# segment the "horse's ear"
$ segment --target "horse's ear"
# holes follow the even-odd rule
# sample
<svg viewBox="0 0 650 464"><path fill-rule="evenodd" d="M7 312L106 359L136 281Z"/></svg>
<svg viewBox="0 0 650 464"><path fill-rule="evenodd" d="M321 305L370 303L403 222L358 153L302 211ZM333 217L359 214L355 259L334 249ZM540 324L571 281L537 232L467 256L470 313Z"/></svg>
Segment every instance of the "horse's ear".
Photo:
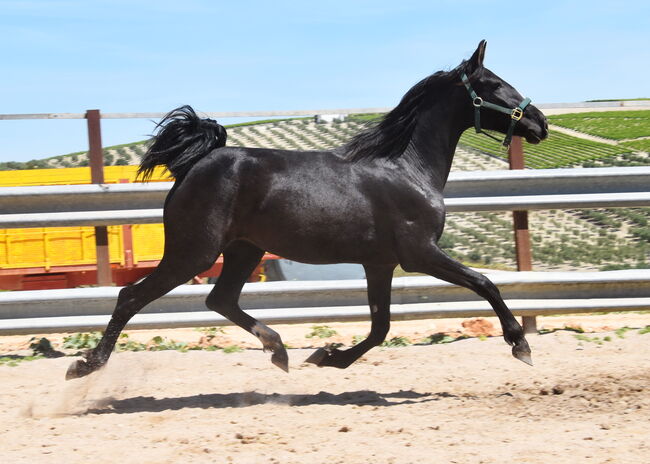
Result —
<svg viewBox="0 0 650 464"><path fill-rule="evenodd" d="M469 61L469 66L472 72L479 69L483 67L483 63L487 42L486 40L482 40L479 44L476 50L472 56Z"/></svg>

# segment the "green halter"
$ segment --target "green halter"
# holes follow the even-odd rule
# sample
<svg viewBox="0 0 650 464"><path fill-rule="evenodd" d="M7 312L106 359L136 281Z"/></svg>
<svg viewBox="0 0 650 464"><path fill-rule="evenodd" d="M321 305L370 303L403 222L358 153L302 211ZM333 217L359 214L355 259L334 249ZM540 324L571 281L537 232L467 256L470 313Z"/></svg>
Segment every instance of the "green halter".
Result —
<svg viewBox="0 0 650 464"><path fill-rule="evenodd" d="M531 98L525 98L516 108L508 108L485 101L480 97L476 93L473 89L466 74L462 73L461 79L469 93L474 107L475 119L475 127L476 133L481 133L495 140L500 141L497 137L492 136L492 135L481 130L480 119L480 108L484 107L510 115L511 119L510 125L502 142L502 146L509 146L511 141L516 123L523 117L524 111L527 106L531 102Z"/></svg>

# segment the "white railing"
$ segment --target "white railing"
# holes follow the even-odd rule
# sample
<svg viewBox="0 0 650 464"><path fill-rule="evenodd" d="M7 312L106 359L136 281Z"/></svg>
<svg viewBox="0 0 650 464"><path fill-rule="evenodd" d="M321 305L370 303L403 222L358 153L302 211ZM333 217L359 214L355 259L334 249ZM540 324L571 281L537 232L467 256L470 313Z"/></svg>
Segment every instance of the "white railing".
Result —
<svg viewBox="0 0 650 464"><path fill-rule="evenodd" d="M452 172L444 192L447 210L451 212L478 211L501 211L613 207L634 207L650 205L650 166L636 167L520 170L506 171L468 171ZM118 225L162 222L162 205L172 182L144 184L105 184L0 188L0 228Z"/></svg>
<svg viewBox="0 0 650 464"><path fill-rule="evenodd" d="M498 287L513 313L519 316L532 316L570 313L650 310L650 273L647 269L603 272L493 272L486 274ZM262 282L245 284L239 304L250 314L266 323L289 323L369 320L369 310L366 304L366 280L309 282ZM106 326L115 304L120 287L96 287L88 288L11 292L0 292L0 335L68 331L101 330ZM393 320L405 320L456 317L494 316L489 304L470 291L430 277L402 277L393 280L391 313ZM207 285L183 285L149 305L129 323L129 328L169 328L226 325L231 323L216 313L207 311L204 302L212 287Z"/></svg>

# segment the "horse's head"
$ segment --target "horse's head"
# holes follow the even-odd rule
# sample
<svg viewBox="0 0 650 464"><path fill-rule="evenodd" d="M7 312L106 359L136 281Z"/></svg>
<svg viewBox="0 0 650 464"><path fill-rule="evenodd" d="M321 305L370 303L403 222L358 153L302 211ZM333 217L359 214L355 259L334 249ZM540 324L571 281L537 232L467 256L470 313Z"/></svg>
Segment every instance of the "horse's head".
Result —
<svg viewBox="0 0 650 464"><path fill-rule="evenodd" d="M501 132L507 135L503 145L509 145L511 135L524 137L529 143L537 144L548 136L548 128L547 121L542 112L530 103L530 99L524 99L516 89L488 69L483 66L483 62L487 42L483 39L470 59L460 66L462 80L467 90L467 103L472 106L473 122L478 133L482 128Z"/></svg>

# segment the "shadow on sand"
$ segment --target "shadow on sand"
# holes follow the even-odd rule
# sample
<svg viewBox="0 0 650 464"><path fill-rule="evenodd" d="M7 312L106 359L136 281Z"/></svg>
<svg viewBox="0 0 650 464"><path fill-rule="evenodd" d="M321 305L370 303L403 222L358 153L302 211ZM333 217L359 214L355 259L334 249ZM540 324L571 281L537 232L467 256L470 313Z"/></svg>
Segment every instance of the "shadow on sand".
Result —
<svg viewBox="0 0 650 464"><path fill-rule="evenodd" d="M89 409L85 414L124 414L144 412L160 412L168 410L179 410L189 408L237 408L253 406L263 404L285 404L291 406L329 405L368 405L385 407L434 401L446 398L457 398L457 396L446 392L430 393L420 393L412 391L401 391L390 393L381 393L374 391L364 390L334 394L322 391L316 394L265 394L253 391L238 393L198 395L172 398L136 397L124 399L111 399L104 402L100 408Z"/></svg>

